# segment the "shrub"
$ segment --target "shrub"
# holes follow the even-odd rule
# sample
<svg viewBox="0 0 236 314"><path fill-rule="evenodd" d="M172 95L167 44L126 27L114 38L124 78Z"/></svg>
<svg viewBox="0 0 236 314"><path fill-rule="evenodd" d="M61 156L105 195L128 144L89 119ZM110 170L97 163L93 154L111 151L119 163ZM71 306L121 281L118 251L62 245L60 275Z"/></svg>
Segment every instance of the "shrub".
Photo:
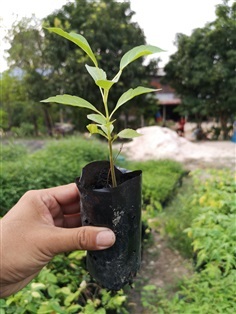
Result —
<svg viewBox="0 0 236 314"><path fill-rule="evenodd" d="M186 203L182 214L180 209L177 210L178 214L174 216L176 222L181 221L189 217L191 219L185 224L189 224L189 228L181 231L187 233L191 240L198 272L188 279L183 280L181 287L173 299L168 300L167 295L160 291L153 290L154 297L149 295L149 301L146 306L158 309L158 313L174 313L219 314L226 313L230 314L236 312L235 301L235 282L236 278L235 245L236 240L235 225L236 217L235 194L235 184L232 174L229 170L197 172L193 174L193 191L191 199L188 194L185 200ZM194 207L194 214L191 212ZM178 238L179 229L176 235Z"/></svg>
<svg viewBox="0 0 236 314"><path fill-rule="evenodd" d="M145 211L144 213L144 217L148 218L157 216L158 212L162 211L163 206L164 206L170 201L174 194L176 187L180 185L182 181L182 177L186 174L181 164L177 162L169 160L159 160L155 161L136 162L130 166L134 169L141 169L143 172L143 177L142 194Z"/></svg>
<svg viewBox="0 0 236 314"><path fill-rule="evenodd" d="M26 156L28 152L26 148L21 145L18 145L11 142L10 142L6 144L1 144L0 154L0 158L1 162L9 162L16 161L25 157L27 157Z"/></svg>
<svg viewBox="0 0 236 314"><path fill-rule="evenodd" d="M82 168L85 164L93 160L107 159L107 150L103 143L95 140L90 139L86 140L79 137L73 137L73 138L57 141L52 141L43 149L32 154L25 155L15 162L2 162L2 170L0 174L1 196L1 205L0 216L2 215L17 202L20 197L28 190L46 188L63 184L74 182L75 178L79 176ZM17 160L15 156L13 160Z"/></svg>

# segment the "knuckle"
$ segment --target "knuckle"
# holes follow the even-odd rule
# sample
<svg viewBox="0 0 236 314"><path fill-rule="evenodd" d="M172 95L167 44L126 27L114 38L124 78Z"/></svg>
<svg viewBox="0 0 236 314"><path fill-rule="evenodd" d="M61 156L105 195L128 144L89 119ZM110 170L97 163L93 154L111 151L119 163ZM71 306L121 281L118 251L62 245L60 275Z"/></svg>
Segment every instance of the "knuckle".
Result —
<svg viewBox="0 0 236 314"><path fill-rule="evenodd" d="M82 228L78 231L76 239L76 243L77 243L79 249L89 249L90 240L89 235L86 231L86 229Z"/></svg>

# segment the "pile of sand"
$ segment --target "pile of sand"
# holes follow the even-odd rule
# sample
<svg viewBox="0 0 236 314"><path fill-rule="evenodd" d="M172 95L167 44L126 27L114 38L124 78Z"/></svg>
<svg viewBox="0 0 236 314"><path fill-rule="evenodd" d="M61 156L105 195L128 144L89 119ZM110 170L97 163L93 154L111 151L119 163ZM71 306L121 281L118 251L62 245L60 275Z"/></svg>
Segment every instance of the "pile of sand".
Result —
<svg viewBox="0 0 236 314"><path fill-rule="evenodd" d="M182 162L191 159L201 159L205 161L213 161L219 158L235 158L235 144L232 142L213 142L209 141L194 143L180 136L174 131L168 128L156 126L151 126L138 129L137 132L143 135L133 139L131 142L124 144L122 151L126 154L129 159L136 160L165 159L163 158L173 159Z"/></svg>

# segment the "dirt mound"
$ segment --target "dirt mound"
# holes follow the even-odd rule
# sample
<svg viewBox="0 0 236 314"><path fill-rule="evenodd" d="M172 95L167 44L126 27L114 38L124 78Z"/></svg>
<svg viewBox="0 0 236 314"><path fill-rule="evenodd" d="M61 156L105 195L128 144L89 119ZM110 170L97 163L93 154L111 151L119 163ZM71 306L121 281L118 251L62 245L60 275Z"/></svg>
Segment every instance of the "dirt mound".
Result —
<svg viewBox="0 0 236 314"><path fill-rule="evenodd" d="M138 129L137 132L143 135L133 139L131 142L127 143L123 146L123 150L129 159L136 160L165 159L163 158L173 159L182 162L189 160L200 160L208 162L213 162L221 158L229 160L231 164L235 162L235 157L236 147L235 143L228 141L219 141L215 142L211 141L199 142L194 143L185 138L181 137L174 131L168 128L156 126L151 126Z"/></svg>

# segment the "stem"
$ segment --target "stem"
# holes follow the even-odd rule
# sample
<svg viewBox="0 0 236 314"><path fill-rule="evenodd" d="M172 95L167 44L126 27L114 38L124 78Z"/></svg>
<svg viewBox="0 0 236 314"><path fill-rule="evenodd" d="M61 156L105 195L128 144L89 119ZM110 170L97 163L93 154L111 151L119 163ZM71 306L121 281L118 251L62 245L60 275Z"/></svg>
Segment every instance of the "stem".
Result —
<svg viewBox="0 0 236 314"><path fill-rule="evenodd" d="M108 138L109 157L110 165L110 170L111 174L112 184L113 187L117 187L117 183L115 173L114 162L113 158L112 141L112 137L110 132L110 128L108 128L107 136ZM103 99L106 116L107 123L111 122L110 121L108 108L107 104L108 94L108 90L104 90Z"/></svg>
<svg viewBox="0 0 236 314"><path fill-rule="evenodd" d="M109 148L109 152L110 166L111 175L112 181L112 185L113 187L117 187L117 183L115 173L114 163L113 156L112 145L112 141L110 138L108 141Z"/></svg>

